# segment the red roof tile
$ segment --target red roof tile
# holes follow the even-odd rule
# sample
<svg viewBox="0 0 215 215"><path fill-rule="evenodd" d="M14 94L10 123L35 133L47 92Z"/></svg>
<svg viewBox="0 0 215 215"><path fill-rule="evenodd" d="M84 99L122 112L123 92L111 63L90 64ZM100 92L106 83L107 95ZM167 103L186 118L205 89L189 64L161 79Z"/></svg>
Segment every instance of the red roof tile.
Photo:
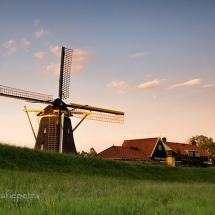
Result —
<svg viewBox="0 0 215 215"><path fill-rule="evenodd" d="M158 137L156 138L139 139L129 140L125 140L122 145L122 147L136 147L140 149L147 157L151 157L157 143L159 139Z"/></svg>
<svg viewBox="0 0 215 215"><path fill-rule="evenodd" d="M209 154L207 152L200 148L196 146L189 144L176 143L172 142L165 142L165 144L169 147L176 153L178 152L176 151L180 151L181 154L188 154L187 150L188 151L199 151L201 157L202 156L209 156Z"/></svg>
<svg viewBox="0 0 215 215"><path fill-rule="evenodd" d="M97 154L97 157L103 158L118 159L132 159L145 160L149 160L149 158L140 150L136 148L128 147L115 146L111 146L111 147Z"/></svg>

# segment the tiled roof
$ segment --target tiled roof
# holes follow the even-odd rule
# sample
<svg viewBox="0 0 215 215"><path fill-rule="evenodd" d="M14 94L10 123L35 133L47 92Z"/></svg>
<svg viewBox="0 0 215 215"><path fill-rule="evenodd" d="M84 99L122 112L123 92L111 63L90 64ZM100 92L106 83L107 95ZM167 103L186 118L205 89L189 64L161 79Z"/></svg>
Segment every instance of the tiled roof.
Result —
<svg viewBox="0 0 215 215"><path fill-rule="evenodd" d="M140 149L147 157L151 157L157 143L159 139L158 137L156 138L152 138L140 139L128 140L124 140L123 145L122 143L122 147L135 147Z"/></svg>
<svg viewBox="0 0 215 215"><path fill-rule="evenodd" d="M207 152L200 148L194 145L188 144L177 143L171 142L167 142L163 143L165 144L169 147L176 153L178 152L176 151L180 151L181 154L188 154L187 150L188 151L198 151L200 152L200 156L209 156L209 154Z"/></svg>
<svg viewBox="0 0 215 215"><path fill-rule="evenodd" d="M149 158L140 150L136 148L130 147L112 146L111 147L97 154L97 157L103 158L118 159L132 159L145 160L149 160Z"/></svg>

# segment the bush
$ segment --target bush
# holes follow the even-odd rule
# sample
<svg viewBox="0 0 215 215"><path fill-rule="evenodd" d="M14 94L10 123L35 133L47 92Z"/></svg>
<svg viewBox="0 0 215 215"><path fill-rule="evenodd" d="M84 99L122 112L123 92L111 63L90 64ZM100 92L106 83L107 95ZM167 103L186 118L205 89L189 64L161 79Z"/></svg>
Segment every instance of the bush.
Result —
<svg viewBox="0 0 215 215"><path fill-rule="evenodd" d="M212 165L215 166L215 157L213 157L212 160Z"/></svg>
<svg viewBox="0 0 215 215"><path fill-rule="evenodd" d="M207 165L204 161L204 159L200 159L202 158L198 159L193 159L188 162L189 167L190 166L201 167L207 167Z"/></svg>

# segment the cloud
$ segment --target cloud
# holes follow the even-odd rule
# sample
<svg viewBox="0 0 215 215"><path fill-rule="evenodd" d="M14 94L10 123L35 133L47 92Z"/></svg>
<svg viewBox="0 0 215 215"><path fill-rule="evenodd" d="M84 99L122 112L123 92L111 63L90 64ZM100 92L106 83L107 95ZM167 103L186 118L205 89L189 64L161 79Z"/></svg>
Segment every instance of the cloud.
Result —
<svg viewBox="0 0 215 215"><path fill-rule="evenodd" d="M211 87L215 86L215 84L209 84L207 85L202 86L205 88L207 87Z"/></svg>
<svg viewBox="0 0 215 215"><path fill-rule="evenodd" d="M24 48L25 51L28 51L28 47L29 48L31 44L32 43L25 38L22 38L21 41L21 47Z"/></svg>
<svg viewBox="0 0 215 215"><path fill-rule="evenodd" d="M40 20L38 19L34 21L34 24L37 25L39 24Z"/></svg>
<svg viewBox="0 0 215 215"><path fill-rule="evenodd" d="M123 81L119 80L115 80L110 83L106 85L109 87L112 88L121 88L118 90L118 94L122 94L127 93L125 92L131 89L127 83Z"/></svg>
<svg viewBox="0 0 215 215"><path fill-rule="evenodd" d="M37 32L35 32L35 34L36 38L40 38L44 35L46 34L50 34L50 32L46 30L41 30Z"/></svg>
<svg viewBox="0 0 215 215"><path fill-rule="evenodd" d="M47 67L46 65L46 69L45 73L52 73L54 75L59 75L60 71L60 63L56 64L53 63L49 64ZM84 69L82 65L73 66L72 64L71 70L71 74L75 74L80 72Z"/></svg>
<svg viewBox="0 0 215 215"><path fill-rule="evenodd" d="M10 55L17 50L17 46L15 40L10 40L2 44L3 47L7 49L7 55Z"/></svg>
<svg viewBox="0 0 215 215"><path fill-rule="evenodd" d="M80 49L74 49L73 52L73 61L76 62L83 62L87 60L87 58L88 60L90 56L89 51Z"/></svg>
<svg viewBox="0 0 215 215"><path fill-rule="evenodd" d="M146 55L146 53L144 52L140 52L142 53L137 53L129 55L130 58L135 58L140 57L144 55Z"/></svg>
<svg viewBox="0 0 215 215"><path fill-rule="evenodd" d="M126 92L123 90L119 90L118 93L120 94L124 94Z"/></svg>
<svg viewBox="0 0 215 215"><path fill-rule="evenodd" d="M74 62L83 62L87 60L88 58L89 60L90 54L88 50L78 49L74 49L73 52L73 57L72 57ZM61 48L58 46L56 46L54 47L51 46L49 47L51 52L57 56L61 56Z"/></svg>
<svg viewBox="0 0 215 215"><path fill-rule="evenodd" d="M90 58L90 55L89 51L80 49L77 49L73 50L72 62L73 60L74 64L72 64L71 69L71 74L75 74L81 72L83 69L84 71L84 66L79 64L80 63L85 61ZM59 57L61 56L61 50L59 46L56 46L54 47L51 46L49 47L51 52L55 55Z"/></svg>
<svg viewBox="0 0 215 215"><path fill-rule="evenodd" d="M148 74L144 77L149 78L147 77L152 77L152 75L150 74Z"/></svg>
<svg viewBox="0 0 215 215"><path fill-rule="evenodd" d="M44 52L38 52L34 54L34 57L41 59L44 58L44 57L46 53Z"/></svg>
<svg viewBox="0 0 215 215"><path fill-rule="evenodd" d="M86 61L90 59L92 57L89 51L88 50L78 49L74 49L73 51L73 55L72 60L74 64L72 64L71 71L72 74L75 74L81 72L83 69L84 71L84 66L82 65L81 64Z"/></svg>
<svg viewBox="0 0 215 215"><path fill-rule="evenodd" d="M56 46L54 47L51 46L49 47L51 52L55 55L59 57L61 56L61 51L59 47L60 46Z"/></svg>
<svg viewBox="0 0 215 215"><path fill-rule="evenodd" d="M191 80L187 82L185 82L181 84L176 84L169 87L166 89L173 89L179 87L183 87L196 85L200 83L201 81L201 79L194 79L192 80Z"/></svg>
<svg viewBox="0 0 215 215"><path fill-rule="evenodd" d="M109 87L120 87L125 86L126 83L124 81L118 80L117 81L113 81L110 83L106 85Z"/></svg>
<svg viewBox="0 0 215 215"><path fill-rule="evenodd" d="M60 67L60 63L56 64L52 63L46 67L46 72L52 72L54 76L55 75L59 75Z"/></svg>
<svg viewBox="0 0 215 215"><path fill-rule="evenodd" d="M136 89L144 89L153 88L155 86L160 84L164 79L159 79L161 80L158 79L157 79L153 80L154 81L144 83L137 86Z"/></svg>
<svg viewBox="0 0 215 215"><path fill-rule="evenodd" d="M81 65L73 66L72 64L71 70L71 74L75 74L80 72L85 68Z"/></svg>

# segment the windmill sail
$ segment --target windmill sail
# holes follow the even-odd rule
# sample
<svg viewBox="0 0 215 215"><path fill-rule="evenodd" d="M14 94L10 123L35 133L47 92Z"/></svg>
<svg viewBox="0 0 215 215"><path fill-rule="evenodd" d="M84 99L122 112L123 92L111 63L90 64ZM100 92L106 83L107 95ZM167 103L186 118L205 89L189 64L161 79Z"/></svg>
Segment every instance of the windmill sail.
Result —
<svg viewBox="0 0 215 215"><path fill-rule="evenodd" d="M43 94L29 91L23 90L18 89L5 86L1 85L0 86L0 96L10 97L11 98L24 100L29 102L44 103L49 104L53 102L53 96L51 95Z"/></svg>
<svg viewBox="0 0 215 215"><path fill-rule="evenodd" d="M104 108L87 105L80 104L74 103L69 103L71 104L67 106L73 109L70 109L71 114L73 117L82 118L83 118L84 115L87 115L86 119L99 121L115 123L123 124L124 122L124 112L122 111L115 110Z"/></svg>
<svg viewBox="0 0 215 215"><path fill-rule="evenodd" d="M62 99L60 100L69 98L69 92L70 76L71 70L72 58L73 50L63 47L62 46L61 59L60 73L59 86L59 98Z"/></svg>

